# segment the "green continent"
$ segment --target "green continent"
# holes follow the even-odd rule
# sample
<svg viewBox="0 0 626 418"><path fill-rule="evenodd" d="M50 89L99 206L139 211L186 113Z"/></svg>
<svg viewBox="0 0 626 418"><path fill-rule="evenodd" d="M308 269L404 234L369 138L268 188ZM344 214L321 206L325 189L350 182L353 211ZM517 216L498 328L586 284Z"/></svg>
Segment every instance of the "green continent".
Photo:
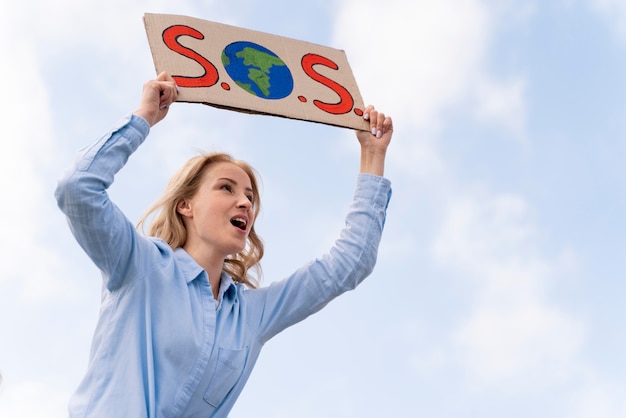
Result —
<svg viewBox="0 0 626 418"><path fill-rule="evenodd" d="M261 92L267 97L270 93L269 89L271 85L270 80L269 73L272 66L285 66L284 62L279 58L270 54L258 50L250 47L247 47L236 53L236 57L243 59L243 64L249 68L248 75L248 79L255 83Z"/></svg>
<svg viewBox="0 0 626 418"><path fill-rule="evenodd" d="M269 73L270 68L275 65L278 66L285 66L284 62L279 58L277 57L250 47L246 47L238 52L237 51L236 56L243 59L244 65L248 67L252 66L258 68L265 73Z"/></svg>
<svg viewBox="0 0 626 418"><path fill-rule="evenodd" d="M250 68L248 72L248 78L255 83L261 92L267 97L270 93L269 89L270 87L270 79L268 75L264 72L258 69L254 68Z"/></svg>

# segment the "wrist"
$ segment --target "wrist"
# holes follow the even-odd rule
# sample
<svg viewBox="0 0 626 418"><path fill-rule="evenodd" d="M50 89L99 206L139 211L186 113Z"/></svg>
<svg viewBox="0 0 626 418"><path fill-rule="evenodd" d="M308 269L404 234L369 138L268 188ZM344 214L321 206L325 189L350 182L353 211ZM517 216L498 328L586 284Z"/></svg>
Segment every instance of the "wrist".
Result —
<svg viewBox="0 0 626 418"><path fill-rule="evenodd" d="M150 112L140 107L136 109L133 113L134 115L139 117L143 119L151 126L154 124L153 121L153 114Z"/></svg>
<svg viewBox="0 0 626 418"><path fill-rule="evenodd" d="M362 149L361 152L360 169L360 173L367 174L371 174L379 176L384 176L384 168L386 152L379 150L374 150Z"/></svg>

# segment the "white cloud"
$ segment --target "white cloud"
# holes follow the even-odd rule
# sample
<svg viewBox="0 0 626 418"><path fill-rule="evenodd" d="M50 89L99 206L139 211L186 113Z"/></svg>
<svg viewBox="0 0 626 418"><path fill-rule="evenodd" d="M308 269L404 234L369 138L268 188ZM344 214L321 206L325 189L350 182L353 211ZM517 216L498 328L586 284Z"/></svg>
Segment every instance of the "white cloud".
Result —
<svg viewBox="0 0 626 418"><path fill-rule="evenodd" d="M626 41L626 1L622 0L589 0L590 7L601 15L612 25L612 29L621 40Z"/></svg>
<svg viewBox="0 0 626 418"><path fill-rule="evenodd" d="M444 0L435 2L424 0L409 2L398 0L387 1L382 8L378 2L349 0L342 2L335 25L335 46L345 49L366 103L372 103L393 116L396 128L395 143L389 158L392 164L415 177L432 179L447 174L446 164L441 157L437 144L447 111L456 105L469 103L478 122L494 124L523 139L525 135L525 123L524 78L518 74L502 81L489 73L487 56L497 25L499 15L508 15L508 8L500 4L493 5L479 0ZM355 31L355 21L361 30Z"/></svg>
<svg viewBox="0 0 626 418"><path fill-rule="evenodd" d="M335 25L335 43L346 51L366 102L371 101L390 110L409 126L429 129L440 124L440 110L465 93L480 66L485 51L490 30L490 17L487 9L477 0L443 1L433 2L424 0L411 2L395 0L386 2L384 7L373 1L351 1L342 2Z"/></svg>
<svg viewBox="0 0 626 418"><path fill-rule="evenodd" d="M478 120L498 125L506 129L518 139L525 143L527 140L527 133L525 132L526 112L526 104L524 98L526 83L525 78L519 77L502 82L494 80L487 79L476 84L475 91L476 98L475 115Z"/></svg>
<svg viewBox="0 0 626 418"><path fill-rule="evenodd" d="M434 244L434 254L439 263L457 272L469 290L470 309L453 335L461 365L475 378L489 386L507 382L507 386L519 390L532 390L562 381L576 371L576 364L584 338L584 327L577 319L549 301L550 288L564 272L573 271L572 257L565 250L556 259L548 259L540 252L541 238L532 219L531 211L523 198L516 195L491 195L482 191L451 199L448 205L440 233Z"/></svg>
<svg viewBox="0 0 626 418"><path fill-rule="evenodd" d="M16 2L3 2L0 17L0 46L7 59L0 68L5 102L0 117L3 132L2 151L0 155L0 185L4 197L0 209L0 251L5 255L0 266L0 292L4 298L0 302L0 331L2 342L0 357L3 379L0 389L0 417L65 417L68 393L62 393L63 381L73 367L58 366L63 370L63 378L52 383L38 380L40 376L26 376L30 367L39 362L60 365L64 360L56 355L52 362L43 360L57 349L55 343L63 339L55 334L51 343L46 333L64 319L58 317L53 327L39 315L48 306L61 307L74 292L74 288L67 285L68 279L59 274L62 262L58 256L60 238L52 245L55 222L62 220L53 199L54 179L60 173L50 172L58 157L52 118L52 106L63 106L63 97L51 98L44 76L45 67L40 46L34 37L26 15ZM34 359L28 355L37 344L46 350ZM40 369L41 375L46 375L49 370ZM36 334L38 340L36 345L31 344Z"/></svg>
<svg viewBox="0 0 626 418"><path fill-rule="evenodd" d="M113 0L102 3L97 6L77 0L62 0L53 3L41 0L36 0L29 3L29 8L21 7L18 2L11 6L7 6L8 15L20 20L31 29L30 33L41 40L54 41L64 41L58 45L60 49L78 45L87 45L92 48L115 49L123 56L130 50L135 51L130 45L139 46L146 50L147 43L142 18L145 13L164 13L190 15L196 15L199 8L210 7L215 1L203 1L200 6L194 2L185 1L174 4L165 0L139 1Z"/></svg>
<svg viewBox="0 0 626 418"><path fill-rule="evenodd" d="M605 380L600 380L588 376L585 380L584 386L580 393L572 401L572 408L571 416L578 418L610 418L626 416L626 388L623 384L618 384L610 383Z"/></svg>
<svg viewBox="0 0 626 418"><path fill-rule="evenodd" d="M12 383L5 381L3 386L0 389L0 416L15 418L59 418L67 416L67 402L68 394L57 389L55 385L50 382L44 382L33 380L31 381Z"/></svg>
<svg viewBox="0 0 626 418"><path fill-rule="evenodd" d="M464 367L470 372L473 379L477 379L490 388L499 387L503 382L512 391L537 391L564 381L575 374L577 357L581 346L582 332L578 325L568 314L546 304L536 301L521 300L506 306L497 301L492 301L491 305L484 303L477 308L462 325L455 338L459 348L459 356Z"/></svg>
<svg viewBox="0 0 626 418"><path fill-rule="evenodd" d="M3 96L10 99L0 114L0 123L3 128L3 151L0 155L0 183L5 199L0 209L0 227L3 232L0 238L0 252L11 255L3 260L0 275L0 283L12 281L26 286L30 298L37 299L45 296L54 289L54 280L41 280L42 277L48 277L52 266L56 265L57 261L52 252L42 244L42 237L47 217L46 211L52 207L52 190L47 189L45 169L55 154L52 142L52 127L47 89L39 71L41 64L38 59L37 51L31 39L13 36L18 30L19 22L5 21L0 30L0 44L6 56L12 57L11 64L0 67L0 77L5 80ZM28 281L24 276L24 266L28 266Z"/></svg>
<svg viewBox="0 0 626 418"><path fill-rule="evenodd" d="M491 27L489 12L479 0L446 0L434 2L425 0L410 2L396 0L386 1L383 8L379 2L349 0L341 4L334 27L335 32L334 43L346 52L365 102L373 104L393 117L396 130L393 147L399 152L390 151L390 163L417 177L425 177L442 174L445 168L437 147L437 137L442 126L443 110L467 96L474 80L481 69Z"/></svg>

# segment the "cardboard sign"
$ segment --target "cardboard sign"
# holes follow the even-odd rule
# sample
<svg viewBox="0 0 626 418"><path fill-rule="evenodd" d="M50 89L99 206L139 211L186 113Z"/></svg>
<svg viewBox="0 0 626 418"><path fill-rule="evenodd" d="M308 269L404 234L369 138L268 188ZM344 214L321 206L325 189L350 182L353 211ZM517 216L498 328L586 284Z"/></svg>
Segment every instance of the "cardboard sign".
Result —
<svg viewBox="0 0 626 418"><path fill-rule="evenodd" d="M292 39L185 16L157 14L144 14L144 22L157 74L166 70L175 80L180 89L178 101L200 103L244 112L273 115L355 129L369 130L369 124L362 118L364 105L344 51Z"/></svg>

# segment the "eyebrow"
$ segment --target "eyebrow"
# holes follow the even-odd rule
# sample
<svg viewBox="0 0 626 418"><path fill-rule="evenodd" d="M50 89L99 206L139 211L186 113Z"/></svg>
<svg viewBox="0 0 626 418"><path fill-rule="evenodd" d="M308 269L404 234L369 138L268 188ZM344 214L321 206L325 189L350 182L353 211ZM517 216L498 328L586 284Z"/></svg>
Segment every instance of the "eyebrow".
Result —
<svg viewBox="0 0 626 418"><path fill-rule="evenodd" d="M236 186L238 183L234 180L230 178L222 177L224 178L219 178L216 180L221 181L225 181L230 183ZM254 193L254 190L250 187L246 187L245 190L249 192Z"/></svg>

